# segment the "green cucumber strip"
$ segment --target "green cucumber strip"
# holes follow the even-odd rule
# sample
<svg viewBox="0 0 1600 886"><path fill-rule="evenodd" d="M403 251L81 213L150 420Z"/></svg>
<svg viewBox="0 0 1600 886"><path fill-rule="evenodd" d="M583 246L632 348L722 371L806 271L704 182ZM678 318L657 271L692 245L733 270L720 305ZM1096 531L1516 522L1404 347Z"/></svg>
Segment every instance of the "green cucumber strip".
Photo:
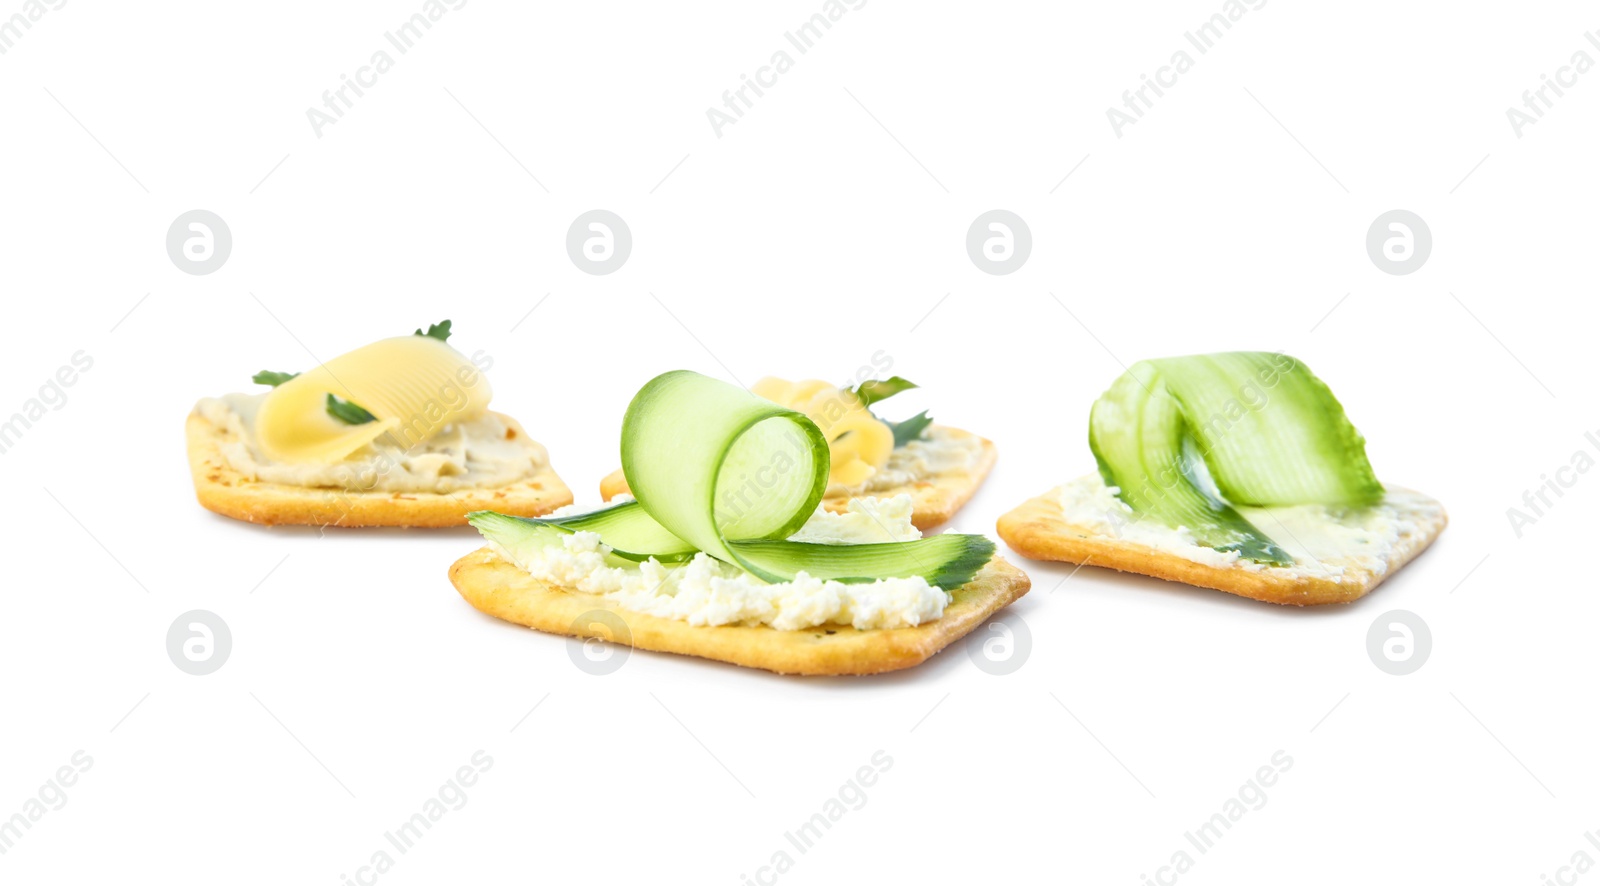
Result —
<svg viewBox="0 0 1600 886"><path fill-rule="evenodd" d="M484 538L516 559L522 559L545 547L562 544L562 537L577 531L553 522L502 514L491 511L476 511L466 514L468 522L480 531ZM618 557L614 552L607 560L609 565L616 566L629 565L627 559Z"/></svg>
<svg viewBox="0 0 1600 886"><path fill-rule="evenodd" d="M717 558L744 566L725 541L729 539L785 539L804 524L822 498L828 482L829 461L827 443L819 428L805 416L736 387L692 372L675 370L652 379L635 396L624 415L620 460L630 488L645 511L673 534ZM793 576L770 577L757 569L748 570L769 581L787 580Z"/></svg>
<svg viewBox="0 0 1600 886"><path fill-rule="evenodd" d="M1146 360L1134 365L1092 406L1090 421L1090 444L1105 482L1136 512L1173 527L1186 527L1200 544L1270 565L1291 565L1293 559L1267 535L1238 513L1234 505L1260 507L1302 504L1361 507L1379 500L1384 495L1365 453L1364 442L1329 389L1295 358L1266 352L1241 352Z"/></svg>
<svg viewBox="0 0 1600 886"><path fill-rule="evenodd" d="M653 557L662 562L683 562L691 559L699 550L666 530L647 513L636 500L614 505L592 512L564 517L544 518L541 522L569 531L589 531L600 535L619 557L630 560L640 561Z"/></svg>
<svg viewBox="0 0 1600 886"><path fill-rule="evenodd" d="M836 545L764 540L735 541L730 544L749 562L759 562L774 570L804 571L816 578L851 583L871 582L880 578L904 575L904 566L908 560L915 562L921 575L932 585L943 588L955 588L968 582L991 558L995 549L994 543L985 537L946 533L911 541L852 545Z"/></svg>
<svg viewBox="0 0 1600 886"><path fill-rule="evenodd" d="M946 590L967 583L992 556L995 545L981 536L947 534L908 542L862 545L823 545L787 541L812 516L826 491L830 466L827 440L808 417L726 383L683 370L663 374L647 383L631 401L623 422L621 452L624 473L636 500L587 514L541 520L472 514L471 523L503 549L559 543L563 532L596 531L620 561L684 562L702 551L770 582L791 581L799 574L861 584L887 578L920 576Z"/></svg>
<svg viewBox="0 0 1600 886"><path fill-rule="evenodd" d="M803 571L815 578L851 583L869 583L885 576L886 571L899 576L907 559L915 561L931 585L954 588L966 583L992 556L996 547L987 538L946 534L906 542L851 545L832 545L771 540L743 540L729 542L747 561L762 564L770 570L789 569ZM607 519L590 522L590 514L551 519L523 518L484 510L467 514L468 521L486 538L515 557L523 557L542 547L561 544L562 536L578 531L600 532L608 545L621 539L602 531L622 526L614 518L617 513L645 515L635 501L593 513L609 515ZM625 566L653 558L665 564L681 564L693 558L699 551L686 547L680 550L647 554L614 548L608 559L611 566ZM621 536L638 527L621 528Z"/></svg>

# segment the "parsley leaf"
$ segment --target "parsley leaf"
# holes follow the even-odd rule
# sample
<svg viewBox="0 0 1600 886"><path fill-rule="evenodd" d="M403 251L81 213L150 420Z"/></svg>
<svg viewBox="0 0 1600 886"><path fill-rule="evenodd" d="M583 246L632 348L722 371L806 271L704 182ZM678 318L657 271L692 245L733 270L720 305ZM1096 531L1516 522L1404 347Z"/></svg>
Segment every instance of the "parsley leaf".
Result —
<svg viewBox="0 0 1600 886"><path fill-rule="evenodd" d="M870 380L860 383L853 392L861 402L863 406L869 407L875 403L880 402L906 390L918 387L916 384L899 376L894 376L886 380Z"/></svg>
<svg viewBox="0 0 1600 886"><path fill-rule="evenodd" d="M447 341L451 334L452 320L446 319L439 323L430 325L426 331L419 328L414 333L415 335L434 338L442 342Z"/></svg>
<svg viewBox="0 0 1600 886"><path fill-rule="evenodd" d="M296 377L299 373L290 373L264 370L252 376L252 381L257 384L268 385L275 387Z"/></svg>
<svg viewBox="0 0 1600 886"><path fill-rule="evenodd" d="M326 399L326 410L330 416L347 424L355 425L376 421L376 417L358 405L340 399L329 393Z"/></svg>
<svg viewBox="0 0 1600 886"><path fill-rule="evenodd" d="M920 439L923 432L933 421L926 410L902 422L885 422L893 432L895 448L901 447L913 440Z"/></svg>

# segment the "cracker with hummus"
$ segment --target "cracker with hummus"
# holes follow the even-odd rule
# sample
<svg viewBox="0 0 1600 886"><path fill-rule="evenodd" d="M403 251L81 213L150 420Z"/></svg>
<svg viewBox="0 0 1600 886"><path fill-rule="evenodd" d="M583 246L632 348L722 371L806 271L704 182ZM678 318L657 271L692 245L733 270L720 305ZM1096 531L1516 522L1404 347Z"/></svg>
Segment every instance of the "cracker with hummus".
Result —
<svg viewBox="0 0 1600 886"><path fill-rule="evenodd" d="M949 521L974 495L996 462L997 450L993 442L964 430L932 423L926 411L901 422L882 421L868 408L916 385L898 376L885 380L869 380L849 388L838 388L819 380L792 382L770 377L756 382L750 392L809 415L829 439L833 465L822 506L842 514L852 499L867 496L885 498L907 493L914 503L913 523L924 531ZM602 479L599 492L606 502L631 491L620 468Z"/></svg>
<svg viewBox="0 0 1600 886"><path fill-rule="evenodd" d="M625 643L643 649L680 653L788 674L871 674L915 666L966 634L1030 589L1028 577L996 555L994 543L980 536L950 533L925 537L914 524L911 495L854 498L839 514L821 505L830 478L830 443L809 416L696 373L681 371L656 377L636 395L623 422L623 466L636 499L581 512L571 507L537 520L487 512L469 516L489 544L454 563L449 578L465 600L487 614L548 633Z"/></svg>
<svg viewBox="0 0 1600 886"><path fill-rule="evenodd" d="M253 379L272 391L201 399L186 421L188 455L197 498L206 509L243 521L272 525L443 527L466 525L466 514L487 508L532 517L572 503L572 494L550 466L548 453L514 418L487 409L492 392L483 374L489 362L485 356L469 358L446 344L451 324L447 320L408 336L386 339L337 357L305 373L260 372Z"/></svg>
<svg viewBox="0 0 1600 886"><path fill-rule="evenodd" d="M1096 404L1091 414L1090 444L1101 469L1023 503L998 519L997 532L1014 550L1025 557L1109 568L1222 591L1266 602L1294 605L1345 603L1361 598L1422 553L1448 525L1443 505L1426 495L1376 481L1363 442L1329 389L1301 363L1283 354L1233 353L1144 361L1130 368Z"/></svg>

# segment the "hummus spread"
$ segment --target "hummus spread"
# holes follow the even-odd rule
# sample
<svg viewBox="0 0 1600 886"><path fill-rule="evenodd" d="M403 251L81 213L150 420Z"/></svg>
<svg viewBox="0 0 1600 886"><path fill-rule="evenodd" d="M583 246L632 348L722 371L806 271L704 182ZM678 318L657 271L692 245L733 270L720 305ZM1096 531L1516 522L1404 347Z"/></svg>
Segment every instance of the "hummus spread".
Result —
<svg viewBox="0 0 1600 886"><path fill-rule="evenodd" d="M303 487L341 489L347 492L451 493L457 490L506 487L536 474L549 464L546 449L492 412L456 422L421 443L405 448L390 434L359 449L348 458L331 464L274 462L263 455L255 443L254 420L266 393L258 394L234 394L200 400L194 411L222 433L221 452L228 467L256 481Z"/></svg>

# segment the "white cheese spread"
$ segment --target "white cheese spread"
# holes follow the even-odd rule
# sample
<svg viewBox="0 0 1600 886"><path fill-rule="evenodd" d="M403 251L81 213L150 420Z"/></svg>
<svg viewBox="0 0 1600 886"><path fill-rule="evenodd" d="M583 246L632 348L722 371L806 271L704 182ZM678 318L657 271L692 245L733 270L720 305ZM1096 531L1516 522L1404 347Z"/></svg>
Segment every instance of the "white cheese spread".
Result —
<svg viewBox="0 0 1600 886"><path fill-rule="evenodd" d="M845 583L814 578L802 572L791 582L770 583L701 552L686 564L664 565L653 559L637 564L610 566L606 557L610 550L596 533L579 531L565 537L562 545L533 549L522 559L490 542L495 552L541 581L601 597L633 611L685 621L694 626L765 625L781 630L796 630L830 624L849 625L858 629L890 629L917 625L942 617L949 595L920 577L884 579L869 583ZM855 544L916 539L922 535L911 523L912 502L907 494L885 500L853 499L846 514L832 514L820 509L791 540L828 544ZM555 515L583 511L567 507Z"/></svg>
<svg viewBox="0 0 1600 886"><path fill-rule="evenodd" d="M1387 572L1392 555L1403 541L1421 532L1417 517L1434 515L1439 506L1435 501L1409 490L1389 489L1383 501L1369 507L1333 508L1320 505L1281 506L1266 508L1239 507L1235 509L1294 558L1293 566L1275 567L1240 559L1238 552L1223 552L1197 544L1187 527L1171 527L1135 514L1096 473L1073 480L1055 491L1066 521L1093 534L1118 538L1208 566L1241 568L1289 577L1317 578L1339 582L1352 567L1380 576Z"/></svg>

